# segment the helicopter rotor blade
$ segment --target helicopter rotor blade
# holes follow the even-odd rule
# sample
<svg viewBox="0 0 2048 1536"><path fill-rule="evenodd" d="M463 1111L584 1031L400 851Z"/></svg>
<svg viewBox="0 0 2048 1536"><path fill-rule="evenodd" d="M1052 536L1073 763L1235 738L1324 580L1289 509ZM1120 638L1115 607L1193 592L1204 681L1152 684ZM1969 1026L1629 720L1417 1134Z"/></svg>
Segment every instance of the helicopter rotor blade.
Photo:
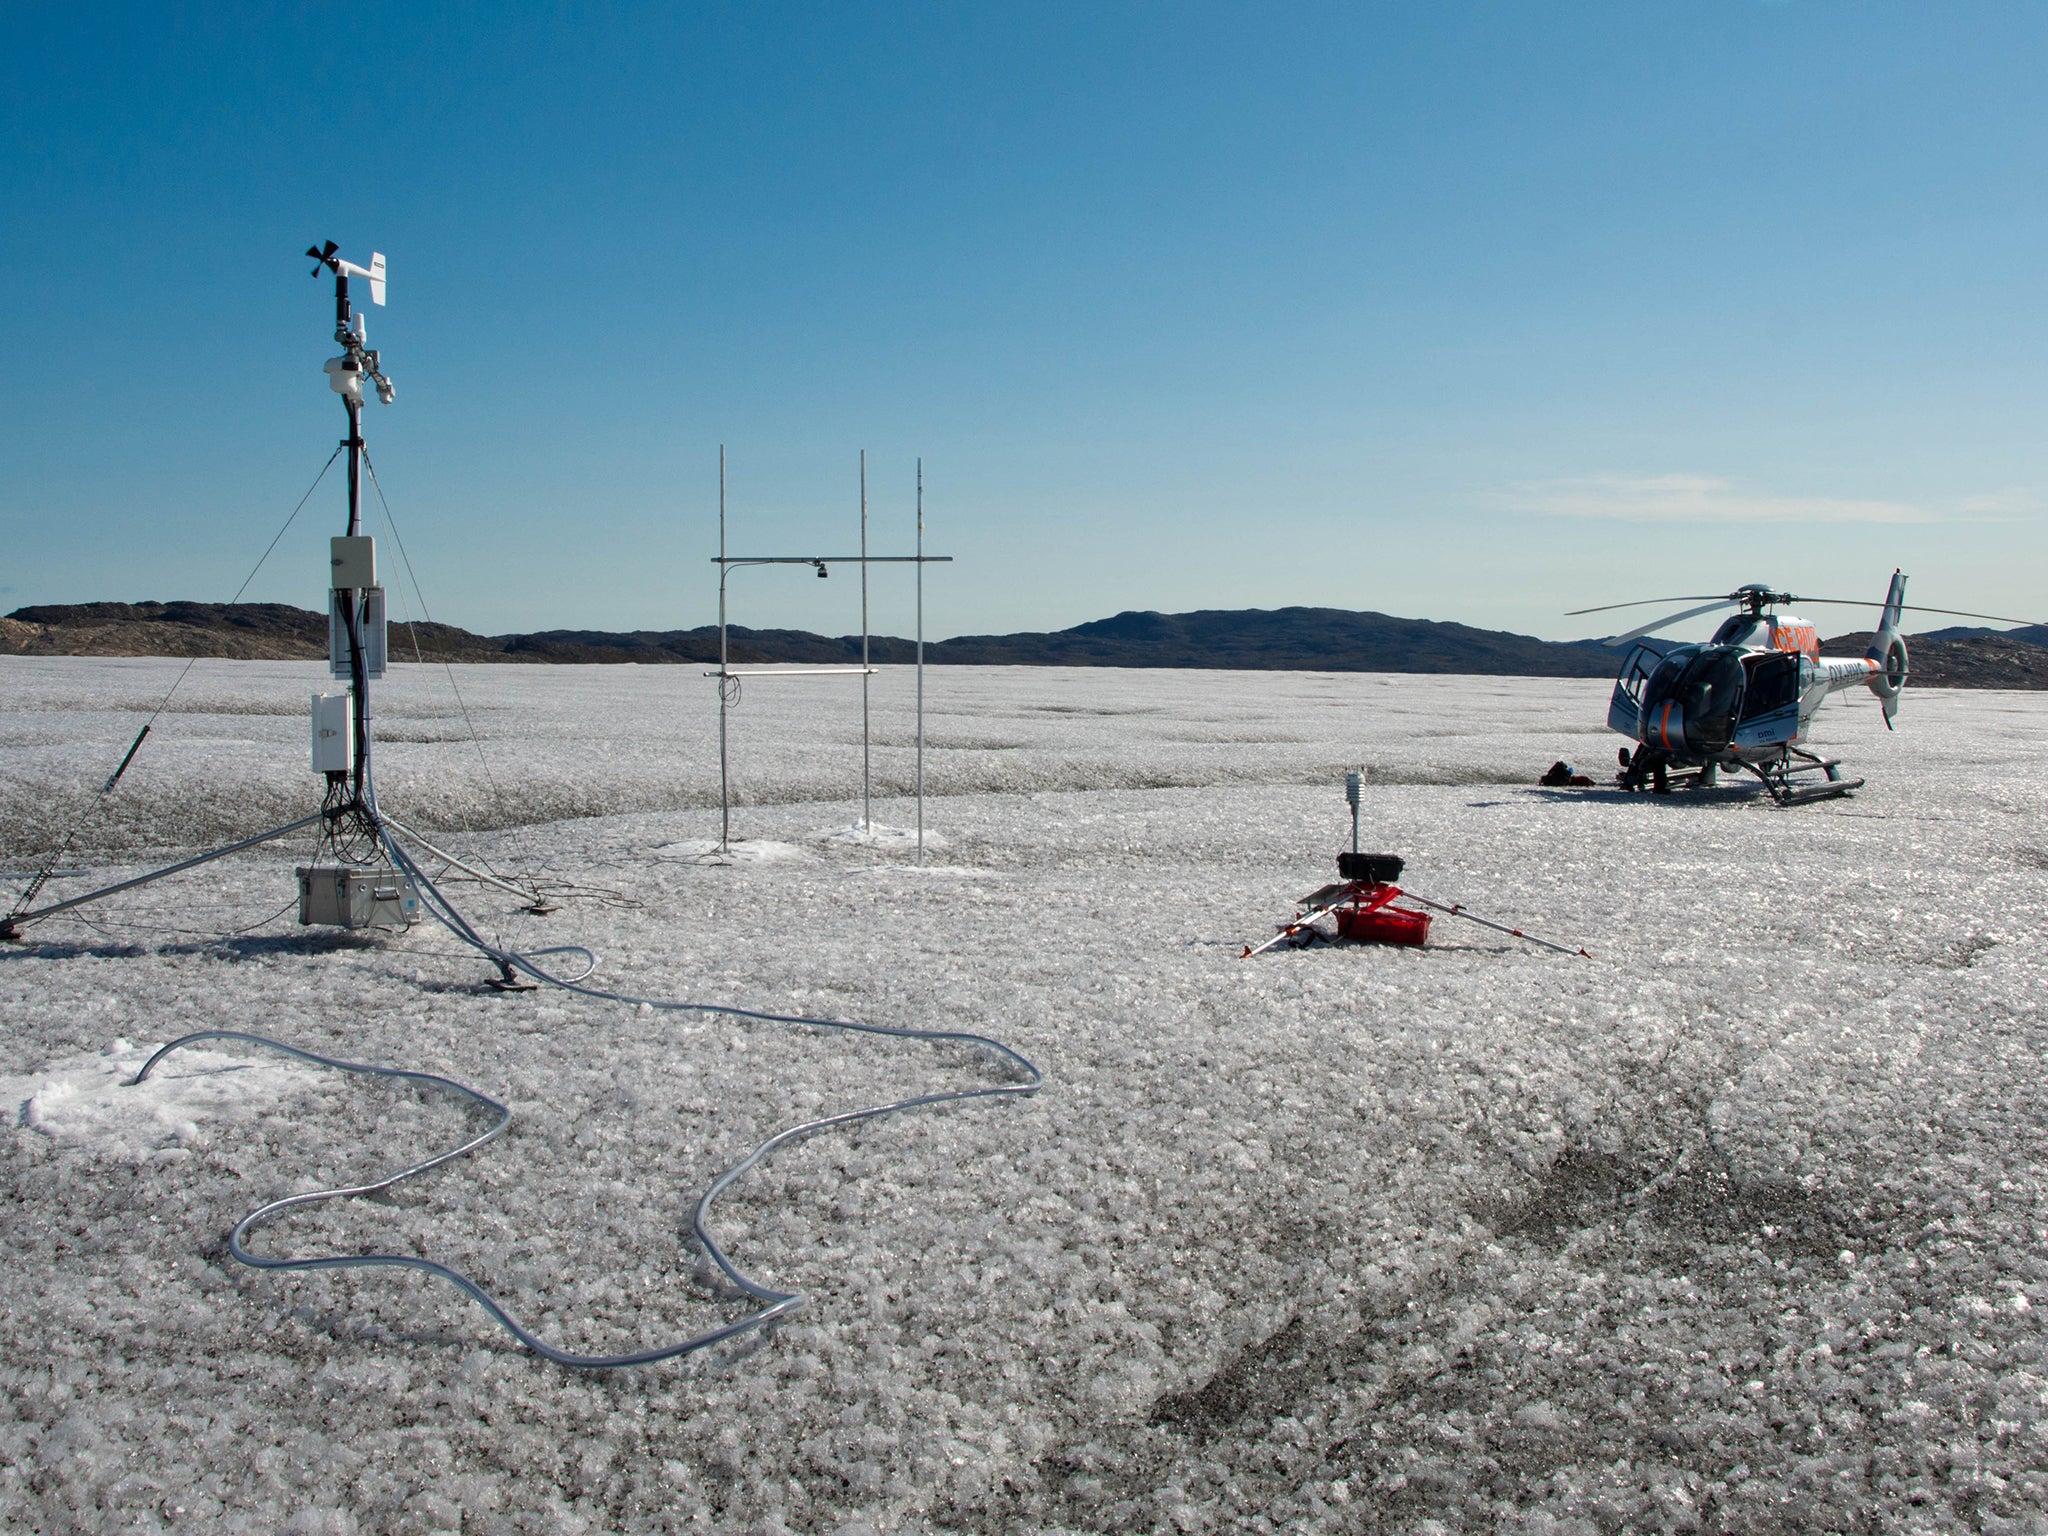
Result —
<svg viewBox="0 0 2048 1536"><path fill-rule="evenodd" d="M1616 636L1605 639L1601 643L1606 647L1615 648L1675 623L1733 605L1730 599L1720 598L1697 607L1674 613Z"/></svg>
<svg viewBox="0 0 2048 1536"><path fill-rule="evenodd" d="M1969 618L2026 626L2039 626L2043 621L1903 604L1903 611ZM1861 607L1884 606L1880 600L1854 600L1826 599L1802 596L1789 599L1793 603Z"/></svg>
<svg viewBox="0 0 2048 1536"><path fill-rule="evenodd" d="M1579 616L1633 607L1676 602L1703 602L1708 601L1723 602L1735 600L1724 595L1710 599L1708 595L1693 594L1642 600L1568 611L1563 616Z"/></svg>

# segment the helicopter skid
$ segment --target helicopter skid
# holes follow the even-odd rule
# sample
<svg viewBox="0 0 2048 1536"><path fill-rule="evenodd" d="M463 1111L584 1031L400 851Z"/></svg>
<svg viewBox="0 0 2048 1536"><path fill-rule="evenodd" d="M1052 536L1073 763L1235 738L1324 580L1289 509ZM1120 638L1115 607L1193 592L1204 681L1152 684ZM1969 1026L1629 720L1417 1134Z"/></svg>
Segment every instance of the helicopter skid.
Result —
<svg viewBox="0 0 2048 1536"><path fill-rule="evenodd" d="M1765 784L1776 804L1783 806L1795 805L1846 796L1865 784L1863 778L1847 779L1837 778L1803 785L1776 785L1767 780Z"/></svg>
<svg viewBox="0 0 2048 1536"><path fill-rule="evenodd" d="M1783 807L1846 796L1865 784L1864 778L1842 778L1839 760L1821 758L1793 749L1792 756L1801 760L1796 762L1784 761L1769 770L1754 768L1775 803ZM1822 773L1822 780L1794 783L1794 777Z"/></svg>

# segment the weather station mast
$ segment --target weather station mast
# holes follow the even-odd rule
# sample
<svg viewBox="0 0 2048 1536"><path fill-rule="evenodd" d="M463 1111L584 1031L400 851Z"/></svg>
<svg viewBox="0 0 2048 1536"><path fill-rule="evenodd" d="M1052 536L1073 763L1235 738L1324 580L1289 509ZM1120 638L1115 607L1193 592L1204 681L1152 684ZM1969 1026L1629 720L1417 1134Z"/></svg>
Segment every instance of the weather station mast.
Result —
<svg viewBox="0 0 2048 1536"><path fill-rule="evenodd" d="M359 276L368 280L371 303L382 307L386 293L386 265L384 255L375 252L367 269L338 256L336 242L329 241L306 252L316 263L312 276L327 268L335 282L335 340L344 352L324 364L332 390L342 397L349 429L340 446L346 453L347 521L344 535L331 541L330 671L349 680L345 722L338 733L317 704L313 743L316 766L326 774L329 788L323 811L330 839L358 829L374 841L378 832L370 735L369 682L384 675L386 660L384 594L376 579L374 541L362 534L362 501L364 380L370 381L381 403L392 404L396 390L381 370L379 352L368 347L365 318L351 308L350 277ZM328 716L334 713L331 700L323 698Z"/></svg>
<svg viewBox="0 0 2048 1536"><path fill-rule="evenodd" d="M331 389L342 398L349 427L335 454L347 453L347 532L330 540L329 673L349 684L345 693L311 695L311 766L327 785L320 810L295 821L68 899L36 905L73 833L69 834L0 922L0 941L17 940L29 925L318 825L321 839L312 866L298 868L300 923L360 928L404 928L413 921L420 907L415 883L397 867L393 833L405 834L437 854L440 850L378 811L372 764L370 683L385 676L387 655L385 593L377 579L374 540L362 533L362 481L369 464L362 429L365 380L386 405L395 393L351 301L350 278L367 279L373 305L386 302L386 263L380 252L364 267L339 257L332 241L306 252L336 279L335 339L343 354L324 363ZM101 803L114 792L169 700L167 695L97 794ZM523 895L529 894L492 876L479 876Z"/></svg>

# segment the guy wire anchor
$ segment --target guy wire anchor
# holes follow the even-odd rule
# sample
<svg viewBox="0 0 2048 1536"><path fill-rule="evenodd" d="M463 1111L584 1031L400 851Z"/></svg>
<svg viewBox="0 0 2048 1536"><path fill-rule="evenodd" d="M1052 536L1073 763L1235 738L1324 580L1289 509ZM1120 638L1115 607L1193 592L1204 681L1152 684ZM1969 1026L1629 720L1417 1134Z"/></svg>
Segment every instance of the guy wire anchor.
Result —
<svg viewBox="0 0 2048 1536"><path fill-rule="evenodd" d="M537 990L539 983L519 977L509 960L497 959L501 975L486 979L485 985L491 990L501 993L513 993Z"/></svg>

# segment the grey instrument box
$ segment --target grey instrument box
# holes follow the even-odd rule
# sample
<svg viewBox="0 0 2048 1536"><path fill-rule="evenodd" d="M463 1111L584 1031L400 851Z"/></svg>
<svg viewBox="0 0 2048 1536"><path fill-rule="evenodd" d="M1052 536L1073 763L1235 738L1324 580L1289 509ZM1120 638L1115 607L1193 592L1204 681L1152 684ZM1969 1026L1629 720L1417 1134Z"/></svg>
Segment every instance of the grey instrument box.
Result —
<svg viewBox="0 0 2048 1536"><path fill-rule="evenodd" d="M360 589L376 586L374 539L369 536L336 536L331 539L331 587L337 589Z"/></svg>
<svg viewBox="0 0 2048 1536"><path fill-rule="evenodd" d="M300 924L327 925L351 929L408 927L417 915L418 899L409 880L394 870L333 866L298 867Z"/></svg>

